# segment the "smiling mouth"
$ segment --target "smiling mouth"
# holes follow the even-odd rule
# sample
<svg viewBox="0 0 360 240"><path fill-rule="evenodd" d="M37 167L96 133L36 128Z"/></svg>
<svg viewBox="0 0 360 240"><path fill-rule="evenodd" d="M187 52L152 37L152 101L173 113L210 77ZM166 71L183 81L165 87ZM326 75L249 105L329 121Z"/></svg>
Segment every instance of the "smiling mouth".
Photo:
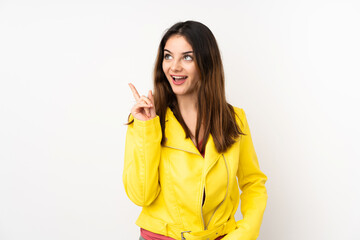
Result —
<svg viewBox="0 0 360 240"><path fill-rule="evenodd" d="M173 83L176 85L180 85L184 83L186 81L187 77L188 76L171 76L173 80Z"/></svg>
<svg viewBox="0 0 360 240"><path fill-rule="evenodd" d="M188 76L171 76L174 81L179 82L177 81L182 81L188 78L186 77Z"/></svg>

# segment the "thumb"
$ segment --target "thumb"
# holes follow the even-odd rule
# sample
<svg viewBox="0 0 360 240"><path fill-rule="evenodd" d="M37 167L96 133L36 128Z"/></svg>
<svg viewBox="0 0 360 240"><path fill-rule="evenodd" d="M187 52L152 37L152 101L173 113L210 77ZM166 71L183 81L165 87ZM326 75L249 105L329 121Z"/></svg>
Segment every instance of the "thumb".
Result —
<svg viewBox="0 0 360 240"><path fill-rule="evenodd" d="M149 90L148 97L151 101L154 107L154 98L151 90Z"/></svg>
<svg viewBox="0 0 360 240"><path fill-rule="evenodd" d="M154 98L151 90L150 89L148 96L148 97L152 103L153 107L151 109L150 107L150 112L153 117L156 116L156 109Z"/></svg>

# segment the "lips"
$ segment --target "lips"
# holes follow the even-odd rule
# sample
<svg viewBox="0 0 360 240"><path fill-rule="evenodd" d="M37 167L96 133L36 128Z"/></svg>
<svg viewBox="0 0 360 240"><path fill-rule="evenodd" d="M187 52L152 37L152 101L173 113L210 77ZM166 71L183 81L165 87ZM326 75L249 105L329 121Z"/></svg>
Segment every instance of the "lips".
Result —
<svg viewBox="0 0 360 240"><path fill-rule="evenodd" d="M187 77L188 76L182 75L171 75L172 79L173 79L173 83L176 85L180 85L184 83L186 81Z"/></svg>

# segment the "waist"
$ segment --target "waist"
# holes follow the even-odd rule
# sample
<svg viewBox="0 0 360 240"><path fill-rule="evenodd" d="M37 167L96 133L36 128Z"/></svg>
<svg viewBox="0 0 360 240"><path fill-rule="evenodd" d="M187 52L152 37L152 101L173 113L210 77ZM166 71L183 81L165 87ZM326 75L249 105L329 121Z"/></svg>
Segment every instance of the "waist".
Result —
<svg viewBox="0 0 360 240"><path fill-rule="evenodd" d="M149 216L143 217L137 221L137 225L146 230L161 235L171 237L169 238L163 238L168 240L172 239L181 240L179 239L186 240L208 240L221 239L223 236L236 229L236 223L234 217L232 217L226 222L220 225L214 227L210 229L201 231L192 231L192 229L185 229L180 225L169 224L158 219L153 218Z"/></svg>
<svg viewBox="0 0 360 240"><path fill-rule="evenodd" d="M168 237L160 234L154 233L145 229L141 228L140 230L141 234L141 238L142 237L146 240L175 240L174 238ZM219 240L226 236L226 234L221 236L220 236L215 239L215 240Z"/></svg>

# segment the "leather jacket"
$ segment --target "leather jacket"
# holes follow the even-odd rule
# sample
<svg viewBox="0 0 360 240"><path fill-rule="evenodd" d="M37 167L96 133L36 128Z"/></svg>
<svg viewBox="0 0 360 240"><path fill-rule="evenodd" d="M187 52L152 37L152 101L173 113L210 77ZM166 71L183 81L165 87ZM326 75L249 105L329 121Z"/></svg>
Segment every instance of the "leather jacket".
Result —
<svg viewBox="0 0 360 240"><path fill-rule="evenodd" d="M185 132L171 110L167 109L165 121L165 131L166 141L164 147L160 144L162 136L159 116L147 121L142 121L129 117L135 121L127 127L123 181L127 196L136 204L143 207L142 211L135 224L150 231L177 239L214 239L219 236L227 234L222 240L252 240L257 238L267 200L267 192L265 187L266 175L260 170L244 110L234 107L239 126L246 135L241 135L234 144L223 153L217 153L211 133L206 143L205 154L203 158L190 138L185 138ZM236 222L234 216L240 201L243 219ZM207 195L203 204L203 197L204 191Z"/></svg>

